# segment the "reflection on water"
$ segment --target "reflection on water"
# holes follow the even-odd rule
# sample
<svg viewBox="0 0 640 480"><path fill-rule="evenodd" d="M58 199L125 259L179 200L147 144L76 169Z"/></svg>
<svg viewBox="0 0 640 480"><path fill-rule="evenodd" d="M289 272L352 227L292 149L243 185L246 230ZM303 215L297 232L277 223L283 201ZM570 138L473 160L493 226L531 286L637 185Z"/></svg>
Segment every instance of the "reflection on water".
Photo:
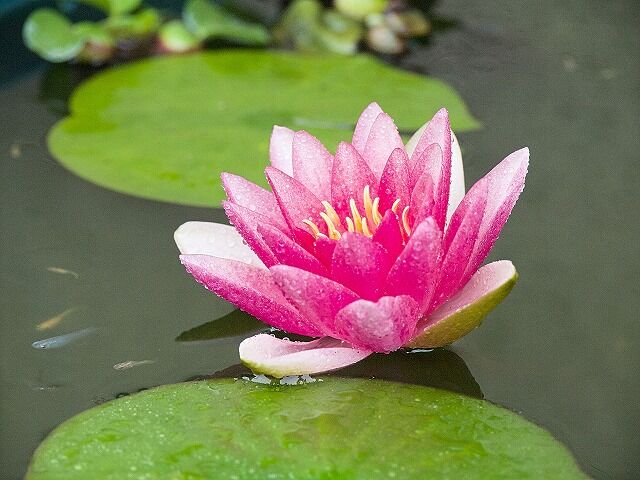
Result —
<svg viewBox="0 0 640 480"><path fill-rule="evenodd" d="M451 350L439 348L431 351L414 353L407 351L399 351L387 355L381 354L372 355L360 362L344 369L335 374L340 376L364 378L371 378L423 385L447 390L478 398L484 398L480 387L462 358Z"/></svg>
<svg viewBox="0 0 640 480"><path fill-rule="evenodd" d="M427 386L446 390L477 398L484 398L480 387L469 370L463 359L455 353L447 349L440 348L428 352L418 353L411 353L407 351L401 351L388 354L373 354L360 362L327 375L330 376L350 378L371 378ZM252 371L242 364L237 364L221 370L211 375L201 375L188 378L187 380L201 380L213 378L233 378L252 377Z"/></svg>

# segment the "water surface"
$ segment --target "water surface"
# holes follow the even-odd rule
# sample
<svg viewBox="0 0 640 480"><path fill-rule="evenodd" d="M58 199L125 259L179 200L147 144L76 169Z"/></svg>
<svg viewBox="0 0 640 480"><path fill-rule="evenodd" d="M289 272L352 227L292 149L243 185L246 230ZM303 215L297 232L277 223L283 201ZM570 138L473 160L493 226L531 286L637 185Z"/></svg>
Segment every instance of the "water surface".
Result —
<svg viewBox="0 0 640 480"><path fill-rule="evenodd" d="M434 385L485 398L515 410L548 429L571 449L586 472L597 479L640 477L638 346L640 330L638 183L640 65L637 57L639 8L636 2L553 2L447 0L438 5L439 14L459 19L458 25L433 39L430 46L403 59L400 65L445 79L457 88L486 128L461 137L469 181L476 180L509 152L526 145L531 148L531 164L527 187L491 257L512 259L522 275L514 291L488 319L483 327L444 352L375 357L342 373ZM185 220L225 221L222 211L183 207L137 199L101 189L68 173L47 154L44 136L63 111L65 103L46 94L49 76L37 68L0 87L0 229L2 233L0 321L0 449L3 478L20 479L33 449L53 427L74 414L121 393L223 371L237 375L239 336L205 342L175 342L180 333L231 312L231 305L207 293L185 273L177 260L172 231ZM57 348L34 349L32 342L88 329L96 331ZM50 329L38 330L38 325L73 308ZM23 65L39 64L31 57L24 57ZM54 82L53 93L62 91Z"/></svg>

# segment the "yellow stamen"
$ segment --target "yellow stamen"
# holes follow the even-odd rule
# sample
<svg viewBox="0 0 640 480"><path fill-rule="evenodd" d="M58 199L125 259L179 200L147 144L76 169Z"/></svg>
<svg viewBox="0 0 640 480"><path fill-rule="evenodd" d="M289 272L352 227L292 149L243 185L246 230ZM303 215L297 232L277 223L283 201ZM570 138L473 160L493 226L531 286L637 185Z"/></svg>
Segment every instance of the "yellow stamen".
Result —
<svg viewBox="0 0 640 480"><path fill-rule="evenodd" d="M320 215L326 223L328 232L330 238L337 240L341 238L340 234L329 215L324 212L320 212Z"/></svg>
<svg viewBox="0 0 640 480"><path fill-rule="evenodd" d="M355 229L354 224L350 217L346 217L345 220L347 224L347 228L348 232L355 232Z"/></svg>
<svg viewBox="0 0 640 480"><path fill-rule="evenodd" d="M410 206L406 206L403 210L401 217L402 221L402 225L407 236L407 237L411 235L411 229L409 223L409 222L408 214Z"/></svg>
<svg viewBox="0 0 640 480"><path fill-rule="evenodd" d="M320 233L321 233L317 225L313 222L310 220L306 219L302 221L310 230L314 237L315 238L317 238Z"/></svg>
<svg viewBox="0 0 640 480"><path fill-rule="evenodd" d="M382 216L379 211L379 197L376 197L373 202L372 211L373 223L376 227L379 226L382 221Z"/></svg>
<svg viewBox="0 0 640 480"><path fill-rule="evenodd" d="M372 201L370 194L370 188L368 184L364 189L363 200L365 211L366 218L371 226L375 225L373 216Z"/></svg>
<svg viewBox="0 0 640 480"><path fill-rule="evenodd" d="M371 232L368 227L367 219L365 217L362 221L362 232L365 236L370 237L374 236L373 235Z"/></svg>
<svg viewBox="0 0 640 480"><path fill-rule="evenodd" d="M325 209L328 216L331 220L333 222L334 226L340 226L341 224L340 217L332 206L328 201L323 201L321 202Z"/></svg>
<svg viewBox="0 0 640 480"><path fill-rule="evenodd" d="M362 218L358 210L354 199L352 198L349 203L351 212L353 217L353 221L355 229L356 232L361 233L362 233Z"/></svg>
<svg viewBox="0 0 640 480"><path fill-rule="evenodd" d="M348 232L363 234L371 238L384 218L380 210L380 198L376 197L372 201L370 185L364 187L362 199L365 215L361 214L354 198L349 199L349 208L351 215L344 218ZM321 201L325 211L318 213L327 226L327 234L321 233L319 226L310 219L304 219L303 223L313 235L315 239L321 237L340 240L345 229L336 210L328 201ZM408 240L411 233L409 213L409 206L405 206L399 215L401 199L397 198L389 209L395 213L404 241Z"/></svg>

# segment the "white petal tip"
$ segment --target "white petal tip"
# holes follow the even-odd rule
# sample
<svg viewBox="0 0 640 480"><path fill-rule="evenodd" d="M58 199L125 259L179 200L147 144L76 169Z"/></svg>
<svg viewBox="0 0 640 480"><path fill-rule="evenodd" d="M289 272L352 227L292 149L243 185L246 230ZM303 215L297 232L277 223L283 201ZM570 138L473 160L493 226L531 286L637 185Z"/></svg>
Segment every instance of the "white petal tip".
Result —
<svg viewBox="0 0 640 480"><path fill-rule="evenodd" d="M322 373L338 369L357 362L368 356L371 352L353 348L349 345L339 340L327 337L308 342L295 342L279 338L266 334L259 334L243 341L239 347L240 360L255 373L266 374L278 378L295 375L302 375Z"/></svg>
<svg viewBox="0 0 640 480"><path fill-rule="evenodd" d="M244 243L242 238L235 228L228 225L208 222L191 221L183 224L174 232L174 240L181 254L186 255L206 255L240 261L252 265L266 268L252 250Z"/></svg>

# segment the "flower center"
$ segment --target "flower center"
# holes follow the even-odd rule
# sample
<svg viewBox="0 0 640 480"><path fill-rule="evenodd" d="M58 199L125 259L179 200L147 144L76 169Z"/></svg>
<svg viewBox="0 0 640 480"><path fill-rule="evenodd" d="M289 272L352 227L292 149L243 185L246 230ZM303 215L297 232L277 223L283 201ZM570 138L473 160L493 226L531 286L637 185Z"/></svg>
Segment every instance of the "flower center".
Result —
<svg viewBox="0 0 640 480"><path fill-rule="evenodd" d="M360 212L353 197L350 199L349 204L351 215L344 218L344 225L336 211L328 201L322 201L325 210L319 214L326 224L328 237L334 240L339 240L344 232L353 232L362 234L371 238L384 218L379 209L380 198L371 199L369 184L364 188L363 197L364 215ZM397 213L401 201L398 197L393 203L390 209L396 216L403 236L406 242L411 233L408 214L409 210L409 206L405 206L401 214ZM302 221L316 239L321 236L327 236L321 232L318 226L311 219L306 219Z"/></svg>

